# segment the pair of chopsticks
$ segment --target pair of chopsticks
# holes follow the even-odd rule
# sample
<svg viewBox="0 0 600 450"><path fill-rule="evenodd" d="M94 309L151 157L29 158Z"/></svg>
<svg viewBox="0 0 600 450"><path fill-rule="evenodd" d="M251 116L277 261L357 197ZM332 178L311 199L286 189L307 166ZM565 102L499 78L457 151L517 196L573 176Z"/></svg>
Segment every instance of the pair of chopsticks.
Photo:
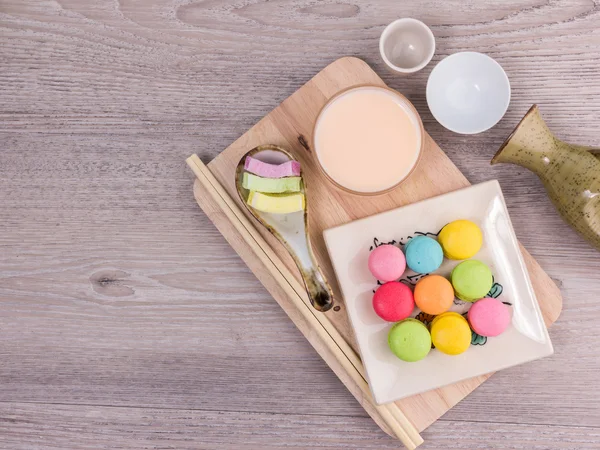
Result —
<svg viewBox="0 0 600 450"><path fill-rule="evenodd" d="M423 440L416 429L404 414L394 403L383 405L376 405L373 400L367 383L363 367L359 357L334 327L325 314L315 311L310 304L305 289L284 265L275 263L279 258L221 185L205 164L195 154L186 159L187 164L193 171L205 190L217 204L247 244L262 262L264 266L286 293L293 302L298 310L315 331L320 339L360 389L364 396L402 443L411 450L422 444Z"/></svg>

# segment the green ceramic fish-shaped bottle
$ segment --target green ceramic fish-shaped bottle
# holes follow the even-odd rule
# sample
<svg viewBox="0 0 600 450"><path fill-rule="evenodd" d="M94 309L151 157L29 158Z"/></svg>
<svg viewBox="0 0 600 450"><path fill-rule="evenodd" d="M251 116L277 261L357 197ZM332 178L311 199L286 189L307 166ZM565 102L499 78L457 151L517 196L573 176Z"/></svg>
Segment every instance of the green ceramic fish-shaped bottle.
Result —
<svg viewBox="0 0 600 450"><path fill-rule="evenodd" d="M539 113L537 105L533 105L493 158L490 164L503 163L510 163L522 166L536 173L543 183L551 200L563 218L568 223L595 247L600 250L600 149L565 143L557 139L548 128Z"/></svg>

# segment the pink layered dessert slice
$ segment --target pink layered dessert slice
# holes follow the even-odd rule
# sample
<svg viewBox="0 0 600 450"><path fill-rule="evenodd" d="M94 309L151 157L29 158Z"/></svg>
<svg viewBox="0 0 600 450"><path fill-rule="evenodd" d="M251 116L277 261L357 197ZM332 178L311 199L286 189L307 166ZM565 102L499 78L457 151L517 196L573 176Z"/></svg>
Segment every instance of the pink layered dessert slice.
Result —
<svg viewBox="0 0 600 450"><path fill-rule="evenodd" d="M297 161L291 160L278 165L266 163L247 155L245 160L244 169L247 171L264 178L279 178L295 176L300 176L300 163Z"/></svg>

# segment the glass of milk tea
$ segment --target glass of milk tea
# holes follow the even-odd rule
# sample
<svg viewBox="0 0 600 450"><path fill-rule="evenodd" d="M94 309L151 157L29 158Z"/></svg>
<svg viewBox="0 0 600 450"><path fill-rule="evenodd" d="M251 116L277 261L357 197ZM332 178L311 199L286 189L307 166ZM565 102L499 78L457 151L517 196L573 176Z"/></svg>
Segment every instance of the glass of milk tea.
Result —
<svg viewBox="0 0 600 450"><path fill-rule="evenodd" d="M424 132L421 120L413 105L401 94L389 88L374 86L359 86L341 92L328 101L318 115L313 132L313 146L320 167L329 180L343 190L362 195L372 195L385 193L396 187L410 175L419 161L424 145Z"/></svg>

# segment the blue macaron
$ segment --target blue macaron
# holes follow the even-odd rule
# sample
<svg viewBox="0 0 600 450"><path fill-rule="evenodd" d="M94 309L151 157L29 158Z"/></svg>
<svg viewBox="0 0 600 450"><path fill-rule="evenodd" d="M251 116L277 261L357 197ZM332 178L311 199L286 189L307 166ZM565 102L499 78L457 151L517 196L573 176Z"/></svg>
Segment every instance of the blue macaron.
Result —
<svg viewBox="0 0 600 450"><path fill-rule="evenodd" d="M441 246L435 239L424 236L415 236L406 245L404 250L408 267L415 272L424 274L433 272L439 268L443 261L443 251Z"/></svg>

